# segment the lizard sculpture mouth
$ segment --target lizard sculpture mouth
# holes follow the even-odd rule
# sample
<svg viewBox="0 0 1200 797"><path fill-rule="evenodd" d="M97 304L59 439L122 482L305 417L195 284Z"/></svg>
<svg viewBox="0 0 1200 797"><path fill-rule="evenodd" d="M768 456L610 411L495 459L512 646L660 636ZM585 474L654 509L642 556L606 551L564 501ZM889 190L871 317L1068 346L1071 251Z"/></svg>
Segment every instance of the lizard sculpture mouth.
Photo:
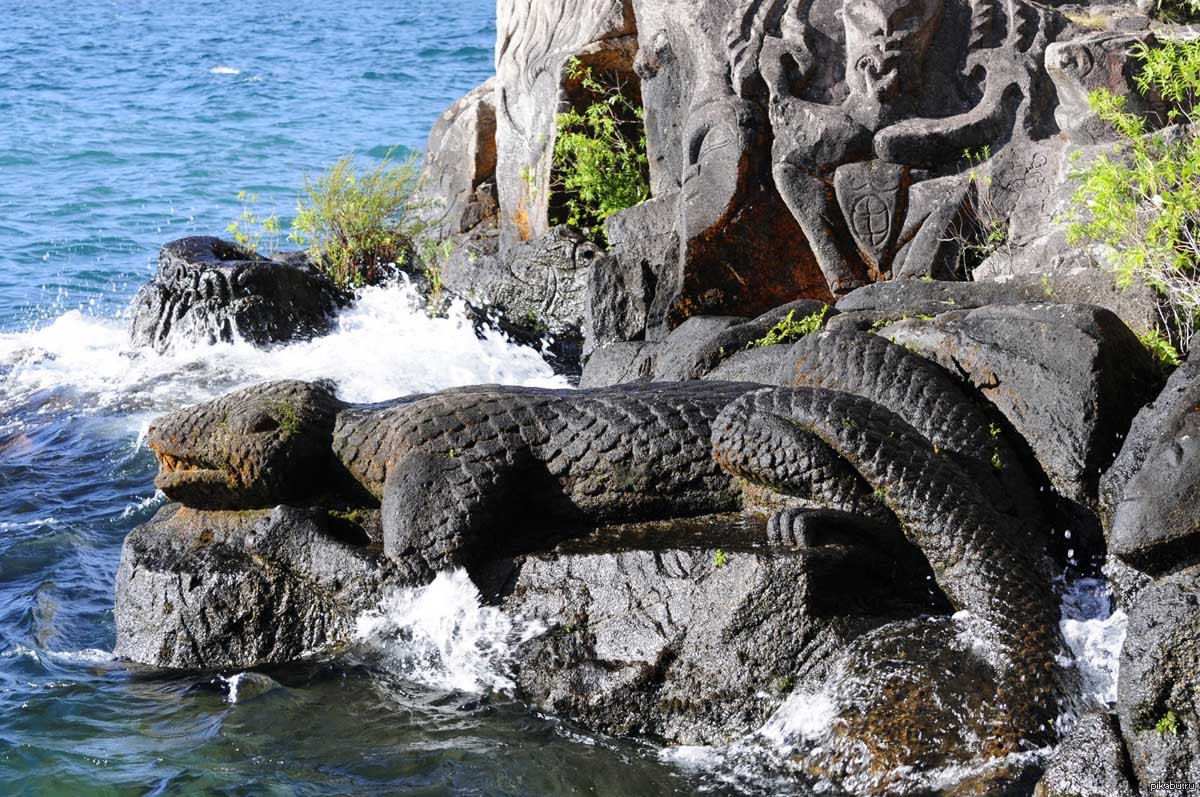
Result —
<svg viewBox="0 0 1200 797"><path fill-rule="evenodd" d="M223 471L202 460L172 454L151 443L151 449L154 453L159 464L159 472L155 478L155 487L169 494L184 489L223 487L228 485L229 480Z"/></svg>

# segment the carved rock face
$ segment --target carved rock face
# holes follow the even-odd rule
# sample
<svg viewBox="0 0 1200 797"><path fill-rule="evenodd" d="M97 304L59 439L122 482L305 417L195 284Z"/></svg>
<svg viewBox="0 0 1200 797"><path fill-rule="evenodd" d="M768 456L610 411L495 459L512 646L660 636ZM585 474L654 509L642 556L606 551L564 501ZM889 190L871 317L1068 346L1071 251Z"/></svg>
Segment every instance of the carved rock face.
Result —
<svg viewBox="0 0 1200 797"><path fill-rule="evenodd" d="M156 420L148 430L148 444L161 465L154 484L170 498L196 508L213 509L259 508L309 497L314 487L324 487L326 468L321 467L330 457L334 419L340 403L323 384L294 381L282 381L262 384L229 394L202 405L173 412Z"/></svg>
<svg viewBox="0 0 1200 797"><path fill-rule="evenodd" d="M846 40L846 82L850 92L848 104L861 106L874 123L866 126L872 127L902 118L911 107L921 83L921 68L941 17L942 0L847 0L842 11Z"/></svg>
<svg viewBox="0 0 1200 797"><path fill-rule="evenodd" d="M692 239L711 227L729 212L736 199L741 178L747 168L748 150L753 136L746 102L730 95L708 97L690 113L685 141L685 166L682 178L681 212L685 239Z"/></svg>
<svg viewBox="0 0 1200 797"><path fill-rule="evenodd" d="M1054 119L1061 130L1075 143L1085 144L1117 139L1117 135L1111 125L1104 123L1090 106L1089 93L1102 89L1123 97L1126 103L1125 111L1145 117L1150 128L1157 127L1160 119L1165 118L1166 107L1155 91L1144 95L1136 89L1135 78L1139 64L1132 54L1137 45L1156 46L1158 40L1151 31L1142 31L1128 34L1105 31L1069 41L1050 44L1046 49L1045 66L1048 75L1053 80L1059 104L1054 113Z"/></svg>

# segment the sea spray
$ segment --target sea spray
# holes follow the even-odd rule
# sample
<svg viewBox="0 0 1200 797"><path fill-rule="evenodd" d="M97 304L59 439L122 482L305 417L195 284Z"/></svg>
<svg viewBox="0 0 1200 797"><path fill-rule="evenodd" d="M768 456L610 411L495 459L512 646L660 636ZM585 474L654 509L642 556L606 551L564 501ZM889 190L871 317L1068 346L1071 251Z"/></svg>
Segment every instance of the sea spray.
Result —
<svg viewBox="0 0 1200 797"><path fill-rule="evenodd" d="M356 635L361 642L382 652L395 672L409 680L431 687L469 692L510 691L515 687L511 675L512 652L516 646L544 632L546 628L541 622L511 617L498 608L482 605L480 593L463 569L441 572L428 586L397 589L385 597L378 609L366 613L357 620Z"/></svg>
<svg viewBox="0 0 1200 797"><path fill-rule="evenodd" d="M462 303L453 303L444 317L432 318L425 314L416 288L403 280L386 285L362 289L357 300L338 315L333 332L315 339L261 348L242 342L181 347L163 354L130 346L125 320L98 318L72 310L33 330L0 334L0 413L27 405L36 397L52 395L54 408L128 413L138 429L163 410L208 399L228 390L265 380L330 378L336 382L341 399L369 402L467 384L499 383L552 387L567 387L534 349L515 345L503 333L487 329L478 337Z"/></svg>

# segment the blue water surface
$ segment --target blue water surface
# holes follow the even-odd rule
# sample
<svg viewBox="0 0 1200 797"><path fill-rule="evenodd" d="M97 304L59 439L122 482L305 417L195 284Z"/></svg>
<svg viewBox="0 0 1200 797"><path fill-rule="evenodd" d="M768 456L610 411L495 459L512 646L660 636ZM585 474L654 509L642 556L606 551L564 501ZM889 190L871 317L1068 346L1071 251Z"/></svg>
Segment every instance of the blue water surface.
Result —
<svg viewBox="0 0 1200 797"><path fill-rule="evenodd" d="M304 178L348 153L370 162L390 151L422 151L430 124L446 106L492 73L495 5L481 0L177 2L138 0L6 1L0 31L0 794L666 794L727 787L666 766L651 747L588 736L497 695L468 694L414 683L409 674L338 657L245 679L234 696L229 673L161 673L114 660L113 581L123 537L162 505L151 484L156 467L140 437L150 417L265 377L334 375L354 401L474 381L555 382L539 358L500 339L480 341L449 319L431 320L412 312L400 288L366 295L330 339L261 353L240 344L159 356L129 347L122 315L164 241L190 234L218 234L242 210L238 191L257 193L259 213L291 214Z"/></svg>

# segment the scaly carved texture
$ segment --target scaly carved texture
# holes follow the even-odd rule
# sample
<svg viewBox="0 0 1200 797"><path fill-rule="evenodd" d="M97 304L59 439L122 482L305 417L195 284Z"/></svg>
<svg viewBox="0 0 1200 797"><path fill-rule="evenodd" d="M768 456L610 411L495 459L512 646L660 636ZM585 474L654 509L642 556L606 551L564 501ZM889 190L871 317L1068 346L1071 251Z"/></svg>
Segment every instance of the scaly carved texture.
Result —
<svg viewBox="0 0 1200 797"><path fill-rule="evenodd" d="M909 423L937 448L948 453L966 470L998 511L1020 519L1033 528L1044 528L1036 494L1015 453L1003 435L991 432L996 428L949 374L933 363L875 334L853 331L828 331L802 337L792 348L785 368L791 385L799 387L819 387L856 394L888 408Z"/></svg>
<svg viewBox="0 0 1200 797"><path fill-rule="evenodd" d="M699 514L736 508L741 496L729 475L712 459L709 439L712 420L729 401L759 386L739 383L669 383L609 388L586 392L488 386L448 391L394 406L342 412L334 433L334 451L353 477L383 502L386 551L395 558L421 557L433 567L471 559L475 551L495 551L497 532L511 525L512 516L529 518L506 543L521 546L521 539L535 539L549 520L586 520L587 524Z"/></svg>
<svg viewBox="0 0 1200 797"><path fill-rule="evenodd" d="M894 513L908 538L925 553L938 583L957 610L965 610L982 622L981 630L1000 653L996 694L986 700L991 717L983 724L994 730L981 743L986 755L997 756L1020 751L1024 742L1047 743L1053 741L1053 720L1061 709L1062 684L1053 658L1066 650L1058 631L1059 607L1037 554L1011 532L1012 521L993 510L971 478L899 416L868 399L826 389L786 388L753 392L734 401L715 422L716 436L747 418L773 416L796 427L795 446L812 434L846 460ZM854 768L847 759L859 741L884 756L862 766L876 766L903 753L885 751L895 729L868 716L881 710L881 716L905 711L916 698L879 687L889 679L849 678L843 685L859 692L848 704L861 707L851 725L855 743L825 753L841 759L834 768ZM864 670L886 667L886 658L866 654ZM774 477L777 483L797 478L784 461ZM896 645L877 638L873 643L891 651ZM812 488L797 484L796 491Z"/></svg>

